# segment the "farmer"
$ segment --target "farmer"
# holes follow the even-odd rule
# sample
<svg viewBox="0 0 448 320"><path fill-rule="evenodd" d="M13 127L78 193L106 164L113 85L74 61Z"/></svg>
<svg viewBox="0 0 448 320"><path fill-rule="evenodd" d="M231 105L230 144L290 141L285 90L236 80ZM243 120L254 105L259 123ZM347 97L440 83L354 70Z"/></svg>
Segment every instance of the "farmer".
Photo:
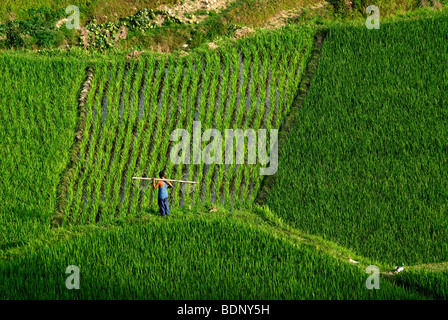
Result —
<svg viewBox="0 0 448 320"><path fill-rule="evenodd" d="M159 186L158 195L158 199L159 211L161 215L161 216L165 216L169 214L168 193L167 188L173 188L173 185L168 181L163 181L159 180L156 185L155 180L154 178L153 180L153 185L154 189L158 188ZM165 179L165 174L162 170L159 174L160 179Z"/></svg>

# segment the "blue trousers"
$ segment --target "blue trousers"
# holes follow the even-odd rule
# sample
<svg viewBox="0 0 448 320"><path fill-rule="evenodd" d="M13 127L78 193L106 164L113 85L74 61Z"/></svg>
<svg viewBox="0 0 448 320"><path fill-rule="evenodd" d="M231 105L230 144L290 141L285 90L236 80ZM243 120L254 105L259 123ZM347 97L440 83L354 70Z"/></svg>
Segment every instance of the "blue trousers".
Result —
<svg viewBox="0 0 448 320"><path fill-rule="evenodd" d="M169 214L169 207L168 198L162 199L158 198L159 211L162 216L165 216Z"/></svg>

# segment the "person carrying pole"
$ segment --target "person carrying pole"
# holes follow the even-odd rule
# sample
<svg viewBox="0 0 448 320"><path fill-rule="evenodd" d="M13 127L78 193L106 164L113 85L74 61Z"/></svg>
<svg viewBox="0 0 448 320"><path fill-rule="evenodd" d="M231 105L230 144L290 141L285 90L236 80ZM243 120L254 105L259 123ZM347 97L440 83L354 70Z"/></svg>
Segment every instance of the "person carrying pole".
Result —
<svg viewBox="0 0 448 320"><path fill-rule="evenodd" d="M173 188L173 186L170 181L168 181L158 180L157 185L156 183L156 179L153 179L153 185L154 189L155 189L159 188L158 193L158 199L159 211L162 217L167 216L169 213L168 192L167 189L169 188ZM165 179L165 175L164 171L160 171L159 174L160 179Z"/></svg>

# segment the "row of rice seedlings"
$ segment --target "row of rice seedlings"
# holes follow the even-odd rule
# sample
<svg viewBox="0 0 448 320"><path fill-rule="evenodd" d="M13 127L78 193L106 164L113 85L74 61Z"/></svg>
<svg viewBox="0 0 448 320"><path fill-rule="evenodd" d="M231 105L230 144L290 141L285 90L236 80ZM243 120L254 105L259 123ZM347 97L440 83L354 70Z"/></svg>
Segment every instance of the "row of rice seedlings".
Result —
<svg viewBox="0 0 448 320"><path fill-rule="evenodd" d="M113 102L117 100L117 93L110 84L120 82L119 79L122 79L121 72L124 66L123 64L114 63L111 68L111 72L112 76L107 89L104 93L103 104L103 108L106 108L107 115L103 125L101 143L99 147L100 153L100 158L98 158L95 182L95 194L93 202L91 205L92 209L90 209L88 221L92 223L99 221L103 213L102 207L102 203L104 195L104 186L106 178L109 172L109 166L111 159L111 154L113 149L115 138L116 130L113 119L114 114L118 117L119 108L114 108Z"/></svg>
<svg viewBox="0 0 448 320"><path fill-rule="evenodd" d="M178 109L178 117L177 128L184 129L188 130L188 123L189 99L191 94L191 90L193 85L193 69L194 61L192 57L187 57L185 61L184 72L185 72L183 80L181 93L180 97L180 103ZM171 192L174 194L175 204L183 205L185 201L186 190L185 185L179 185ZM188 164L181 163L176 166L176 171L173 176L178 179L189 179L186 175L188 168ZM190 155L191 158L191 152Z"/></svg>
<svg viewBox="0 0 448 320"><path fill-rule="evenodd" d="M214 118L215 118L215 127L221 129L221 131L226 128L219 126L223 123L222 120L224 118L226 106L228 102L229 96L229 91L231 78L230 75L231 70L230 57L227 50L222 50L224 51L220 51L220 58L222 67L220 73L220 84L219 93L220 91L219 105L217 106ZM222 198L220 190L224 175L223 164L219 165L214 165L214 170L213 176L208 177L213 180L214 195L217 202L221 202ZM225 162L225 144L224 142L222 147L223 153L223 157L222 161Z"/></svg>
<svg viewBox="0 0 448 320"><path fill-rule="evenodd" d="M231 129L231 122L233 117L233 111L236 106L237 94L239 86L240 70L240 57L236 49L231 49L231 61L232 65L231 82L230 98L226 110L226 115L224 124L223 128ZM230 186L229 179L231 179L231 174L228 169L230 167L226 164L224 167L225 173L223 181L227 181L222 184L221 193L225 194L224 195L224 203L231 203L230 196Z"/></svg>
<svg viewBox="0 0 448 320"><path fill-rule="evenodd" d="M86 183L85 194L86 201L82 211L81 217L82 217L81 223L85 224L89 220L89 216L93 213L96 217L96 213L92 209L94 192L95 190L94 184L99 180L98 178L99 168L101 168L102 158L104 156L103 143L105 141L103 132L104 130L104 121L105 121L102 110L105 96L107 93L107 87L111 80L113 67L110 66L109 72L104 75L107 80L104 86L100 88L98 95L96 105L92 108L96 111L95 124L95 129L92 140L93 149L89 159L89 165L88 167L91 173L85 173L90 177Z"/></svg>
<svg viewBox="0 0 448 320"><path fill-rule="evenodd" d="M173 63L174 59L170 57L164 64L162 67L165 72L163 84L159 91L160 95L158 98L158 115L156 123L154 125L155 134L153 140L154 144L150 154L152 162L148 171L148 174L153 177L158 177L158 172L163 169L164 164L160 163L165 160L163 155L161 153L161 146L167 138L165 137L167 124L170 119L167 119L168 111L170 107L169 103L172 84L175 73L176 65ZM152 191L149 195L150 196L149 203L154 203L154 199L158 199L157 198Z"/></svg>
<svg viewBox="0 0 448 320"><path fill-rule="evenodd" d="M125 186L122 185L121 196L123 198L121 202L119 211L121 216L127 215L131 199L131 190L133 186L132 176L138 156L140 153L141 136L144 130L145 125L144 121L141 121L140 116L139 99L144 81L143 77L146 64L144 61L139 61L138 67L136 73L136 79L132 90L131 109L131 126L129 126L128 134L131 136L130 150L125 155L121 172Z"/></svg>
<svg viewBox="0 0 448 320"><path fill-rule="evenodd" d="M279 95L278 104L276 107L277 111L275 115L273 120L274 122L273 126L276 128L280 128L283 118L286 113L288 108L286 105L289 101L287 101L288 89L290 88L288 84L293 81L291 76L299 66L299 64L295 64L290 66L288 63L295 62L294 59L296 52L293 51L288 54L282 55L282 66L280 70L281 74L279 78Z"/></svg>
<svg viewBox="0 0 448 320"><path fill-rule="evenodd" d="M191 150L193 151L194 142L193 129L193 121L198 120L197 115L197 107L200 96L203 89L203 80L205 65L205 63L200 54L197 54L194 58L194 70L192 82L192 89L189 95L188 109L187 114L187 120L186 122L188 127L187 129L191 134L191 143L190 141ZM195 160L195 153L191 151L190 158L190 164L187 165L184 176L186 175L188 180L195 180L195 171L196 167ZM189 205L194 203L194 199L191 194L187 194L183 193L184 202Z"/></svg>
<svg viewBox="0 0 448 320"><path fill-rule="evenodd" d="M141 176L143 173L143 168L145 164L145 160L149 155L145 153L149 146L149 139L147 138L149 134L149 128L151 121L155 118L148 102L151 98L146 95L147 88L152 85L152 81L154 76L156 61L154 57L150 57L146 62L145 72L143 81L144 83L139 94L139 101L142 94L143 98L143 113L140 121L143 122L142 135L140 139L140 145L136 163L132 170L130 171L132 175ZM139 185L132 181L129 182L132 183L132 195L129 206L129 214L135 215L139 213L139 204L142 194L142 189Z"/></svg>
<svg viewBox="0 0 448 320"><path fill-rule="evenodd" d="M175 128L186 129L188 124L187 125L188 100L190 91L191 92L193 72L193 59L189 56L185 58L185 65L183 71L183 77L181 93L179 96L179 103L176 117L177 121ZM172 193L176 203L183 205L184 198L184 192L180 190L185 190L185 186L180 185L172 191ZM178 179L184 179L184 171L185 165L182 161L181 163L176 165L176 170L172 175Z"/></svg>
<svg viewBox="0 0 448 320"><path fill-rule="evenodd" d="M156 133L155 126L156 121L160 117L158 100L159 92L163 86L163 81L165 74L165 60L156 60L154 65L153 78L151 82L147 86L145 90L146 104L149 111L148 132L145 139L145 145L148 149L144 149L144 154L148 156L153 154L155 143L155 139L153 139ZM142 168L142 172L145 173L148 171L149 162L147 161L145 156L142 160L143 161Z"/></svg>
<svg viewBox="0 0 448 320"><path fill-rule="evenodd" d="M185 66L185 59L178 59L176 62L176 66L172 89L170 91L170 100L169 98L170 112L165 116L169 119L168 124L165 128L164 140L161 149L161 153L164 157L161 162L161 165L164 165L165 173L167 177L173 177L173 163L170 159L170 150L169 146L173 144L170 140L170 135L174 128L175 124L179 119L176 120L179 107L179 97L182 93L183 73ZM174 195L171 190L171 195L170 199L171 203L178 203L174 192Z"/></svg>
<svg viewBox="0 0 448 320"><path fill-rule="evenodd" d="M203 86L204 67L205 67L204 61L202 59L199 55L196 55L194 62L194 71L192 79L192 84L191 89L189 95L188 104L189 108L187 112L187 118L186 122L188 126L187 131L191 133L190 139L192 140L190 146L194 146L193 135L193 121L196 120L196 112L198 96ZM190 162L187 166L186 174L188 180L194 180L194 175L195 163L194 155L193 151L190 155ZM184 201L188 206L194 203L192 195L183 193Z"/></svg>
<svg viewBox="0 0 448 320"><path fill-rule="evenodd" d="M216 119L216 126L222 130L225 129L225 120L227 115L228 109L232 95L232 81L237 81L237 74L235 77L234 73L236 72L232 63L231 50L224 49L220 51L221 62L225 67L223 74L223 87L221 91L221 96L219 110L219 115ZM216 173L215 181L214 186L214 191L217 202L222 203L224 202L223 191L223 182L225 174L225 167L226 166L222 165L215 169ZM225 145L223 145L223 150L224 160L225 162Z"/></svg>
<svg viewBox="0 0 448 320"><path fill-rule="evenodd" d="M93 214L92 206L94 206L94 192L96 192L95 184L101 189L101 184L102 180L99 175L101 171L104 171L102 163L110 161L106 152L105 153L106 141L106 133L110 131L112 126L110 113L108 117L106 108L107 103L107 99L112 81L114 81L118 71L116 63L108 65L108 71L106 76L108 80L104 89L102 90L101 95L97 100L97 104L93 107L96 113L95 126L101 125L100 131L97 140L98 142L94 144L95 148L95 153L91 162L92 166L92 172L89 176L89 185L93 195L86 193L86 205L83 211L83 216L86 215L84 222L85 224Z"/></svg>
<svg viewBox="0 0 448 320"><path fill-rule="evenodd" d="M161 102L163 107L162 112L163 118L158 123L159 126L157 139L158 143L157 150L156 169L152 175L156 177L158 176L158 172L165 168L166 171L166 166L168 159L166 158L169 142L169 129L173 119L171 116L172 110L176 108L173 105L173 97L176 93L181 74L177 72L183 68L179 64L179 60L169 59L168 64L169 72L167 78L167 84L164 88L163 94Z"/></svg>
<svg viewBox="0 0 448 320"><path fill-rule="evenodd" d="M129 116L130 110L130 100L131 88L135 81L134 72L137 66L134 61L129 62L127 67L128 75L124 84L119 102L120 116L119 121L116 123L119 129L113 155L113 161L110 169L111 181L111 185L108 189L110 190L110 194L106 194L106 200L109 195L111 201L106 201L106 212L108 212L107 219L115 218L117 209L121 200L120 197L120 192L122 185L122 177L120 169L122 166L122 158L123 152L130 143L129 139L132 138L127 133L127 129L130 124Z"/></svg>
<svg viewBox="0 0 448 320"><path fill-rule="evenodd" d="M127 177L126 173L129 166L129 162L132 156L136 157L136 142L138 139L135 132L136 128L141 130L136 134L140 134L142 127L137 125L139 121L138 94L142 82L142 78L145 64L143 60L139 60L135 68L132 88L130 93L128 121L126 125L126 141L121 156L121 161L119 169L119 175L121 183L120 187L115 196L121 200L115 209L121 218L127 213L127 210L121 210L124 204L129 203L130 187L132 184L132 177Z"/></svg>
<svg viewBox="0 0 448 320"><path fill-rule="evenodd" d="M196 67L196 58L192 57L187 58L186 72L188 80L188 85L183 88L184 89L182 96L181 114L180 118L183 120L179 123L179 127L188 131L190 127L189 119L192 115L194 111L194 107L191 102L192 100L192 94L193 90L197 90L200 74L194 71ZM189 179L188 172L189 174L189 168L192 167L192 153L190 150L189 159L189 163L185 165L182 161L178 166L178 177L181 179ZM189 201L188 186L183 185L175 189L174 192L178 194L179 200L179 205L185 205L185 203ZM192 133L190 130L190 141L189 148L191 145Z"/></svg>
<svg viewBox="0 0 448 320"><path fill-rule="evenodd" d="M209 96L206 107L205 118L205 126L203 123L204 130L212 129L215 111L217 108L217 100L219 92L220 72L221 72L220 59L219 55L214 51L210 58L211 68L213 76L211 82L209 89ZM209 201L211 198L211 192L213 180L211 178L214 171L215 162L211 164L206 164L203 166L202 179L203 182L199 189L203 188L202 189L201 197ZM216 159L215 155L217 151L216 141L214 141L214 138L210 138L210 139L206 144L208 145L214 143L213 152L213 156Z"/></svg>
<svg viewBox="0 0 448 320"><path fill-rule="evenodd" d="M150 119L148 125L148 130L145 138L148 142L144 145L149 148L144 150L144 158L142 158L143 163L142 168L142 172L148 176L152 176L156 170L157 162L158 143L162 126L160 124L164 116L161 112L160 97L163 93L167 77L166 59L162 59L156 61L155 68L155 79L145 90L148 97L147 102L148 100L150 111ZM146 203L149 201L152 203L153 195L151 186L147 186L145 192L139 201Z"/></svg>
<svg viewBox="0 0 448 320"><path fill-rule="evenodd" d="M251 126L254 120L262 115L261 113L257 114L256 112L258 108L259 95L258 89L259 85L258 83L260 78L259 73L260 62L257 48L252 45L251 48L253 59L251 65L251 78L247 96L246 105L249 104L249 108L246 112L247 116L243 119L242 130L253 129L257 133L258 127ZM241 173L238 178L235 184L236 194L241 200L248 196L248 187L250 182L249 173L252 169L254 165L249 163L249 150L245 151L249 147L247 143L245 143L244 157L245 163L241 169Z"/></svg>
<svg viewBox="0 0 448 320"><path fill-rule="evenodd" d="M89 110L92 115L92 124L93 130L89 136L89 147L86 155L83 173L83 183L79 185L80 199L82 203L78 202L76 205L77 212L74 213L78 217L77 223L85 223L86 219L86 209L92 189L91 188L91 183L93 182L94 174L94 166L97 146L97 142L101 126L100 116L97 111L97 107L101 105L104 87L108 77L105 73L102 80L95 97L94 104Z"/></svg>
<svg viewBox="0 0 448 320"><path fill-rule="evenodd" d="M68 190L67 195L66 207L63 219L64 224L69 221L73 222L73 213L75 210L74 206L75 198L79 193L80 185L79 183L82 176L82 168L84 163L81 159L85 159L86 149L88 144L90 128L92 124L92 116L89 111L89 105L94 101L95 93L98 89L100 77L94 75L91 85L90 90L84 106L81 111L80 127L83 127L82 143L79 150L79 153L72 155L73 159L72 159L76 164L72 173L72 178L69 182L67 189ZM99 76L101 76L101 70L98 70Z"/></svg>
<svg viewBox="0 0 448 320"><path fill-rule="evenodd" d="M208 111L206 107L209 99L210 89L212 79L212 75L215 71L213 67L212 60L212 53L207 51L204 58L205 60L205 64L204 75L202 81L200 94L198 103L196 106L197 117L196 120L201 122L202 130L207 129L204 125L205 123L206 114ZM204 161L202 159L198 159L200 163L195 165L195 176L194 180L203 183L205 182L202 179L203 173ZM201 188L197 186L194 190L194 195L193 195L195 203L199 203L201 200ZM202 151L205 143L199 143L199 147ZM202 158L202 152L201 153L201 158Z"/></svg>
<svg viewBox="0 0 448 320"><path fill-rule="evenodd" d="M65 115L70 114L70 109L60 108L53 108L48 109L46 120L50 126L43 125L38 127L44 128L49 135L49 141L60 141L61 133L64 135L62 128L70 128L70 119ZM73 101L77 101L79 97L79 88L78 84L84 80L85 75L83 72L79 72L74 78L67 78L65 73L60 73L59 78L70 90L70 94L58 101L59 103L64 105L68 105ZM66 193L67 189L67 183L69 178L66 172L61 172L61 179L63 179L53 193L57 196L49 198L50 203L49 208L57 208L58 213L60 212L61 208L64 208L67 197ZM67 167L72 161L69 149L63 149L59 151L59 154L64 154L67 164L63 167ZM62 124L58 128L58 130L54 130L55 124L55 119L60 119ZM48 92L48 88L43 88L42 92ZM67 86L71 80L74 85ZM47 154L53 154L49 148ZM77 112L73 112L72 117L76 116ZM47 172L47 177L51 176L51 174ZM52 101L51 97L46 101ZM57 207L57 201L61 204ZM53 173L55 168L51 167ZM32 110L34 108L26 108ZM53 213L52 209L49 210Z"/></svg>
<svg viewBox="0 0 448 320"><path fill-rule="evenodd" d="M250 48L243 47L241 49L243 53L244 57L244 79L243 84L241 87L241 98L240 103L238 107L238 113L235 127L239 129L243 129L244 123L244 119L243 115L248 113L247 108L247 99L250 98L250 87L253 83L253 63L252 56ZM240 187L241 181L243 174L244 168L247 167L247 161L240 165L236 164L236 159L231 165L229 170L233 175L233 180L228 181L231 185L233 199L237 198L240 191ZM245 150L242 150L242 156L246 158L245 155Z"/></svg>
<svg viewBox="0 0 448 320"><path fill-rule="evenodd" d="M277 76L277 70L279 66L280 62L281 52L276 52L271 54L271 58L270 67L268 75L270 81L269 86L269 91L267 92L268 96L267 95L268 103L268 108L266 108L265 113L263 124L263 128L268 128L272 122L272 118L275 112L276 105L277 101L277 91L278 87Z"/></svg>
<svg viewBox="0 0 448 320"><path fill-rule="evenodd" d="M149 70L147 78L147 85L145 89L145 100L146 110L144 118L148 118L145 135L143 137L143 145L142 154L140 158L139 169L137 175L145 174L148 176L148 169L151 162L154 166L155 162L152 157L155 143L154 137L156 133L155 124L159 117L157 100L157 96L162 78L165 74L165 64L164 60L162 61L154 59L149 66ZM142 204L145 200L145 195L150 193L152 189L151 186L151 181L147 182L141 182L138 192L137 205L137 210L140 210Z"/></svg>
<svg viewBox="0 0 448 320"><path fill-rule="evenodd" d="M85 173L86 169L85 167L87 162L88 157L91 147L91 136L93 132L94 119L92 110L91 106L97 98L97 96L104 79L103 73L104 69L99 68L98 72L98 76L93 78L91 90L91 95L89 94L88 100L86 103L86 121L83 139L83 146L81 147L79 159L80 169L80 175L76 182L77 182L72 207L68 207L74 211L70 213L71 220L75 223L77 223L79 218L79 214L82 209L83 203L83 194L84 184L88 177Z"/></svg>
<svg viewBox="0 0 448 320"><path fill-rule="evenodd" d="M247 113L246 106L249 87L249 83L252 79L251 70L252 58L250 50L251 49L244 47L239 48L240 52L240 56L242 61L243 66L241 75L241 82L239 86L239 102L237 106L237 113L233 122L229 128L236 129L241 129L243 124L243 115ZM244 166L236 163L236 142L234 146L235 154L234 152L235 158L232 164L230 164L228 168L227 183L229 183L229 189L232 190L230 195L232 203L239 187L239 183L241 176L241 171Z"/></svg>
<svg viewBox="0 0 448 320"><path fill-rule="evenodd" d="M274 56L272 63L273 68L272 69L272 79L269 96L270 102L269 114L266 115L265 122L265 126L268 130L273 123L274 117L277 113L279 104L279 87L280 89L282 84L279 82L285 79L281 76L286 73L287 67L282 62L282 53L279 53Z"/></svg>
<svg viewBox="0 0 448 320"><path fill-rule="evenodd" d="M215 81L217 82L216 97L213 103L215 106L210 119L212 123L207 125L207 128L221 129L221 133L224 128L220 128L219 124L222 123L221 120L224 114L224 109L227 96L227 91L230 67L230 65L225 63L221 53L217 52L215 63L216 64L215 69L218 70L217 75L218 76ZM205 186L204 193L205 199L212 201L219 201L217 197L219 186L216 179L219 171L223 172L222 168L222 164L217 164L214 162L209 166L206 178L204 179L209 183ZM223 153L224 142L222 142L221 150L223 159L220 161L225 162L225 150ZM218 152L216 145L213 152ZM212 199L213 196L216 199Z"/></svg>
<svg viewBox="0 0 448 320"><path fill-rule="evenodd" d="M247 198L250 202L251 198L249 196L249 186L256 180L262 179L258 174L258 176L254 176L257 172L257 163L253 164L249 163L249 145L245 143L245 152L244 150L245 158L245 165L243 169L243 175L244 182L243 186L239 188L240 192L239 196L241 200ZM258 105L259 98L254 92L251 96L251 109L256 109L257 103ZM256 139L252 142L258 147L258 140L257 142L258 134L258 127L249 126L249 124L245 124L244 130L251 129L255 130L256 135ZM257 118L261 119L262 114L261 113L253 119Z"/></svg>
<svg viewBox="0 0 448 320"><path fill-rule="evenodd" d="M100 221L106 220L110 217L111 213L109 208L111 204L110 197L112 193L112 189L114 173L113 168L117 158L116 154L121 146L121 141L118 139L120 130L119 124L121 111L120 108L124 89L127 79L129 79L128 65L123 64L119 64L119 68L117 81L114 83L114 87L109 90L108 98L107 102L110 110L107 122L110 123L112 128L107 137L108 141L108 151L106 155L107 165L104 169L102 181L102 189L101 214Z"/></svg>
<svg viewBox="0 0 448 320"><path fill-rule="evenodd" d="M144 65L145 64L140 61L136 70L135 78L131 93L129 120L126 127L126 143L121 155L121 162L119 168L119 174L121 182L120 190L115 195L115 197L120 197L121 201L117 210L120 216L126 216L130 199L128 198L131 191L132 181L127 175L135 160L136 162L139 151L140 135L143 130L144 122L140 121L139 116L140 110L138 105L139 101L139 93L142 82L142 77Z"/></svg>

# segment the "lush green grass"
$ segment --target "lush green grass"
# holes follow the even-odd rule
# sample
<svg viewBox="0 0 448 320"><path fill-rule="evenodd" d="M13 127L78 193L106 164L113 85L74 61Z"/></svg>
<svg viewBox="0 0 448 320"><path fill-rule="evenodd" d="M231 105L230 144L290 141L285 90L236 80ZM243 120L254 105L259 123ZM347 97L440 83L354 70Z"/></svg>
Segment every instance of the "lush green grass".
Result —
<svg viewBox="0 0 448 320"><path fill-rule="evenodd" d="M448 222L447 217L448 183L446 177L448 170L448 110L445 105L448 100L448 70L445 62L448 58L448 17L418 20L381 25L381 30L369 30L364 27L332 28L324 43L318 67L305 103L300 109L288 143L282 147L276 184L268 197L267 204L283 218L302 230L325 237L353 249L362 255L387 262L411 264L444 261L448 255Z"/></svg>
<svg viewBox="0 0 448 320"><path fill-rule="evenodd" d="M422 297L410 291L399 288L386 281L381 281L379 290L368 290L365 285L366 273L347 262L339 262L325 253L300 246L293 246L288 242L256 230L248 225L237 223L228 218L214 218L209 215L202 218L196 217L180 219L175 217L154 218L144 224L128 225L104 231L100 230L52 246L29 252L25 255L0 264L0 299L417 299ZM68 290L65 286L65 270L68 265L77 265L80 269L80 290Z"/></svg>
<svg viewBox="0 0 448 320"><path fill-rule="evenodd" d="M0 139L1 143L0 154L0 250L26 243L30 239L42 234L48 229L50 216L56 209L56 190L60 176L67 163L77 121L77 100L84 75L84 67L82 63L62 60L17 58L13 56L5 55L0 58L0 75L2 86L8 90L0 90Z"/></svg>

